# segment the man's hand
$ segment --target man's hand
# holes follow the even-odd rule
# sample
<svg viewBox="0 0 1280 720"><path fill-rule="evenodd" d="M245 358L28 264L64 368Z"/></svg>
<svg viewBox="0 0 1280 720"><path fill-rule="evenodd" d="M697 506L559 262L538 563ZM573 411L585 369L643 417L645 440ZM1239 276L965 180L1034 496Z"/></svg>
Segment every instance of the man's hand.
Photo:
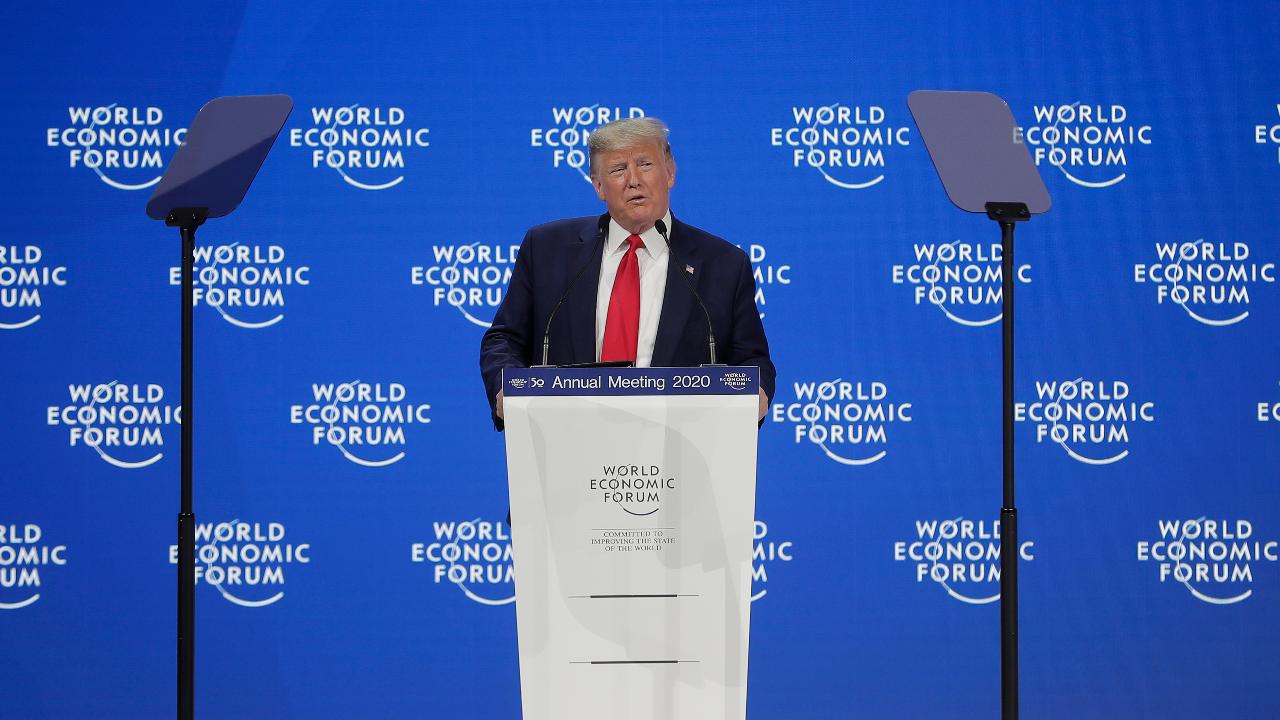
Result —
<svg viewBox="0 0 1280 720"><path fill-rule="evenodd" d="M495 404L496 414L499 419L504 419L503 406L503 391L499 391L495 398Z"/></svg>

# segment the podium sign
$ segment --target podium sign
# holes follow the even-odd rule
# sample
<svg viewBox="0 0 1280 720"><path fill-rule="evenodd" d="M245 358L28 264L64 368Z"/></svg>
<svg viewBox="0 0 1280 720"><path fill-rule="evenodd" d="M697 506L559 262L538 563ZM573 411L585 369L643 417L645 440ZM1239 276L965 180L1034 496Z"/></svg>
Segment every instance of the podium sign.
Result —
<svg viewBox="0 0 1280 720"><path fill-rule="evenodd" d="M745 719L754 508L759 374L757 368L713 367L705 368L507 369L503 381L523 716L526 720L629 719L696 720Z"/></svg>

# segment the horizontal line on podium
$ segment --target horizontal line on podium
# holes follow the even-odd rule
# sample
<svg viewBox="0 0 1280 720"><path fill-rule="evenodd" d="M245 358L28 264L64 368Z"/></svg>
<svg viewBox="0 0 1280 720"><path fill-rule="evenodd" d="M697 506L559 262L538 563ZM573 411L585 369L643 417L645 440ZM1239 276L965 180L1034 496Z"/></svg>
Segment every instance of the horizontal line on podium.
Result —
<svg viewBox="0 0 1280 720"><path fill-rule="evenodd" d="M669 664L692 663L701 663L697 660L593 660L591 661L569 661L570 664L612 665L635 664Z"/></svg>
<svg viewBox="0 0 1280 720"><path fill-rule="evenodd" d="M696 594L679 594L666 593L662 594L603 594L581 595L567 596L572 599L609 599L632 598L668 598L691 597L700 597Z"/></svg>

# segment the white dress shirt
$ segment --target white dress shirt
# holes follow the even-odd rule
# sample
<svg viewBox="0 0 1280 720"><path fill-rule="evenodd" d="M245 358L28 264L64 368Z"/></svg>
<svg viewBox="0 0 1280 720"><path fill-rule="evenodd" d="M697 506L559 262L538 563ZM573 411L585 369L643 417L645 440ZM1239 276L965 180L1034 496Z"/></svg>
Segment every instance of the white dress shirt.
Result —
<svg viewBox="0 0 1280 720"><path fill-rule="evenodd" d="M665 284L670 253L667 244L655 228L651 228L640 235L645 245L636 252L639 272L640 290L640 309L637 348L636 367L650 367L665 290ZM600 360L610 299L618 269L628 247L626 239L632 234L611 218L603 253L597 298L595 326L595 359ZM668 210L663 220L667 228L671 228L671 215Z"/></svg>

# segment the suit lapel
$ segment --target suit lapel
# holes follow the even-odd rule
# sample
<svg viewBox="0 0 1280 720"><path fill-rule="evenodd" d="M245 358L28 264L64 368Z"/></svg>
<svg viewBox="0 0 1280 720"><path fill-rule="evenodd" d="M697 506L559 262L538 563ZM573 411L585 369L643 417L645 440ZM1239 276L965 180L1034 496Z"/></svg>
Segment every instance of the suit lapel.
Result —
<svg viewBox="0 0 1280 720"><path fill-rule="evenodd" d="M689 233L685 232L682 224L673 217L669 243L679 252L669 252L666 284L651 364L654 368L672 366L681 336L691 312L695 311L696 302L685 281L678 276L684 273L690 284L697 286L700 266L700 259L697 252L697 246L689 241ZM686 269L686 265L694 269L691 274Z"/></svg>
<svg viewBox="0 0 1280 720"><path fill-rule="evenodd" d="M581 231L577 243L570 247L569 273L576 273L585 263L589 264L566 300L569 317L569 331L571 335L572 363L591 362L595 360L595 318L602 252L599 240L598 225L593 223Z"/></svg>

